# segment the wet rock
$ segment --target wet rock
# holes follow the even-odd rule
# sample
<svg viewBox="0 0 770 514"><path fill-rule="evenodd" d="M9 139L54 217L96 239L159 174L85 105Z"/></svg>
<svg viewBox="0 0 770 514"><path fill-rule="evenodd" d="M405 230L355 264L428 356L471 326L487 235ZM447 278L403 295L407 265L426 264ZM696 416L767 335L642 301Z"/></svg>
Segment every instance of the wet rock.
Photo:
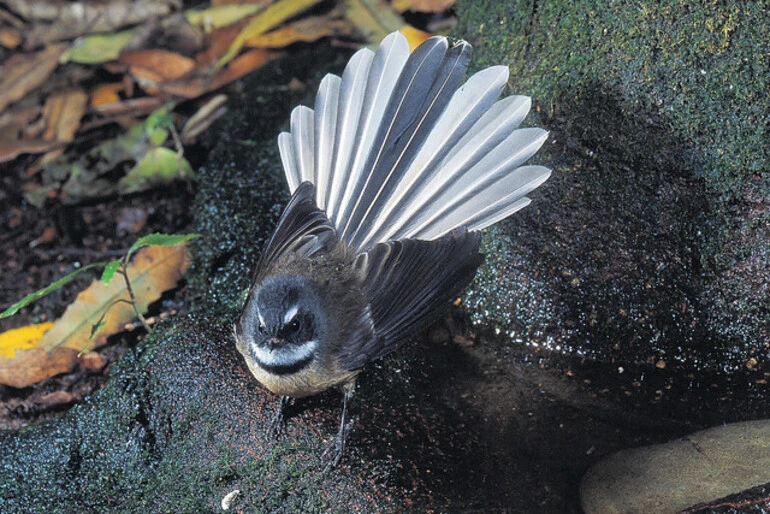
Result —
<svg viewBox="0 0 770 514"><path fill-rule="evenodd" d="M770 482L770 421L763 420L732 424L701 431L668 443L621 451L594 465L583 478L581 489L581 502L586 514L674 513L694 505L746 490Z"/></svg>
<svg viewBox="0 0 770 514"><path fill-rule="evenodd" d="M458 4L458 31L476 47L476 67L502 62L512 63L511 91L533 96L542 125L552 131L539 160L555 168L551 180L531 195L534 203L491 232L486 241L487 262L468 298L479 322L489 324L508 339L604 359L644 362L651 358L694 368L737 369L753 355L766 363L770 352L770 178L766 164L770 158L770 134L767 130L769 76L755 71L766 58L757 54L770 14L757 3L739 8L722 4L658 4L640 9L627 2L535 2L530 10L521 3L483 0Z"/></svg>

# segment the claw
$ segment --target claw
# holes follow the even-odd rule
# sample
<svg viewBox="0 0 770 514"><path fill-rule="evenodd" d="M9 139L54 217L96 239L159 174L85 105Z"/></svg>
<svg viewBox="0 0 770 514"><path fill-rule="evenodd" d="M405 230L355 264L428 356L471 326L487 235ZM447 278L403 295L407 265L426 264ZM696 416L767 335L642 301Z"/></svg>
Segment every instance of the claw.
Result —
<svg viewBox="0 0 770 514"><path fill-rule="evenodd" d="M289 396L281 396L278 405L276 412L270 425L270 429L269 431L270 437L275 438L279 435L283 428L284 420L283 411L285 406L288 405L291 399Z"/></svg>
<svg viewBox="0 0 770 514"><path fill-rule="evenodd" d="M351 420L346 423L346 414L348 401L353 393L354 387L354 383L349 383L343 389L344 393L343 402L343 408L341 417L339 430L333 441L322 454L322 459L324 459L330 454L330 459L324 467L324 473L338 464L341 459L344 452L345 441L347 436L353 425L354 420Z"/></svg>

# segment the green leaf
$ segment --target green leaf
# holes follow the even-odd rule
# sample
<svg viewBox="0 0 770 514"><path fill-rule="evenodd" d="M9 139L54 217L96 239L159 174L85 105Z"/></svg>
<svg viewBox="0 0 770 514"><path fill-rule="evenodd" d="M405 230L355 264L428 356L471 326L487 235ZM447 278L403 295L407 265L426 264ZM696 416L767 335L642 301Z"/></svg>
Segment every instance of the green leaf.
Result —
<svg viewBox="0 0 770 514"><path fill-rule="evenodd" d="M126 260L128 261L133 252L144 246L173 246L185 242L194 238L199 237L199 234L192 233L190 234L171 234L153 233L140 238L128 249Z"/></svg>
<svg viewBox="0 0 770 514"><path fill-rule="evenodd" d="M149 149L134 167L123 177L118 181L118 193L123 194L130 194L146 190L159 185L165 185L177 179L188 179L195 176L191 166L188 161L169 148L161 147L156 147Z"/></svg>
<svg viewBox="0 0 770 514"><path fill-rule="evenodd" d="M121 260L115 260L110 262L106 265L101 277L101 282L106 286L107 286L122 262Z"/></svg>
<svg viewBox="0 0 770 514"><path fill-rule="evenodd" d="M78 275L90 269L106 266L107 262L100 262L87 265L59 279L45 287L27 295L21 300L12 305L0 314L0 319L11 316L26 306L45 296L74 279Z"/></svg>
<svg viewBox="0 0 770 514"><path fill-rule="evenodd" d="M88 36L76 42L73 46L60 57L60 62L65 63L70 61L85 64L97 64L112 60L117 59L125 46L129 43L136 33L137 29L128 30L111 34L99 34Z"/></svg>

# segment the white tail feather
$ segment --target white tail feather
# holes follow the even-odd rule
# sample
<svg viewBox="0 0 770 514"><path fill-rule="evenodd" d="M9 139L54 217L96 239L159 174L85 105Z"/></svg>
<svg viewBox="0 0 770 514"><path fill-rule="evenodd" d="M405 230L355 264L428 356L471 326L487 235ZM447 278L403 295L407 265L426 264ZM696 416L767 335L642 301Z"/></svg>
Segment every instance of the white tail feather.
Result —
<svg viewBox="0 0 770 514"><path fill-rule="evenodd" d="M336 137L338 106L341 79L329 73L322 81L316 99L314 112L316 113L315 124L315 181L316 191L326 191L332 178L333 153ZM316 195L318 208L325 209L325 195Z"/></svg>
<svg viewBox="0 0 770 514"><path fill-rule="evenodd" d="M372 50L362 49L353 56L344 70L340 85L334 153L334 162L327 191L317 190L316 197L325 196L324 202L329 218L333 220L339 209L342 190L350 178L350 161L355 148L356 139L366 86L373 55Z"/></svg>
<svg viewBox="0 0 770 514"><path fill-rule="evenodd" d="M382 241L405 238L435 239L463 225L470 230L481 230L530 204L526 195L547 180L551 171L541 166L522 166L545 142L548 133L540 128L517 129L531 107L530 98L516 95L495 102L508 80L508 68L498 65L475 73L459 89L450 76L460 77L467 64L467 48L447 53L446 39L434 37L417 60L408 65L408 45L403 35L394 32L385 39L375 54L365 48L352 56L341 79L331 74L321 82L314 109L299 107L292 112L291 133L279 135L279 147L289 186L292 191L305 179L316 185L316 200L341 235L356 251L363 251ZM406 94L412 88L431 88L429 94ZM433 85L413 82L422 69L421 80L430 80ZM408 138L394 131L395 126L407 131ZM382 154L396 147L399 154ZM387 166L377 166L385 155ZM452 83L452 90L441 86Z"/></svg>

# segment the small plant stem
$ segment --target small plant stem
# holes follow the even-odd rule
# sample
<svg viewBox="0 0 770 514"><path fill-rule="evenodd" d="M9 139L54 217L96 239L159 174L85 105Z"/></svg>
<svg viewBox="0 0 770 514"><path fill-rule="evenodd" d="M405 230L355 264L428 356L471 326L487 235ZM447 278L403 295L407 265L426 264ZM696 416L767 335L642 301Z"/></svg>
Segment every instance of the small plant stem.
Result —
<svg viewBox="0 0 770 514"><path fill-rule="evenodd" d="M119 272L123 275L129 295L131 303L136 315L147 332L150 333L152 329L141 312L139 310L137 306L136 299L131 286L127 271L127 263L125 257L120 267Z"/></svg>

